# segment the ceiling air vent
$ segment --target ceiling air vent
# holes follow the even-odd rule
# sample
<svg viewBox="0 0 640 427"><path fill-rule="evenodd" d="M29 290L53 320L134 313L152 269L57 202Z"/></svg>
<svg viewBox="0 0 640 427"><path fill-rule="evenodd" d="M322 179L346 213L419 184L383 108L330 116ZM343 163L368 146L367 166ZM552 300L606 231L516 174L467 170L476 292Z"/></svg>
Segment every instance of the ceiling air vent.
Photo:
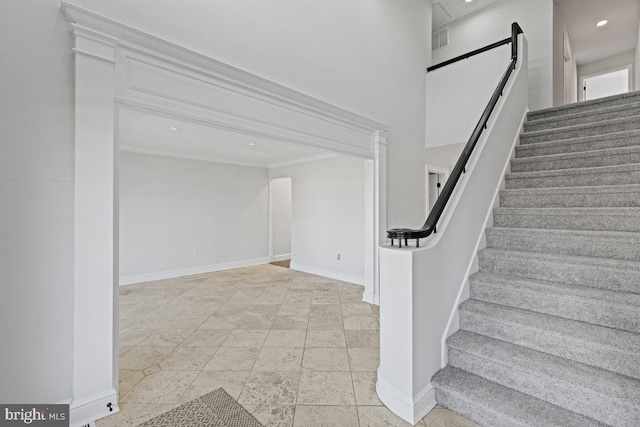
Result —
<svg viewBox="0 0 640 427"><path fill-rule="evenodd" d="M432 51L436 51L445 47L449 45L449 27L445 27L435 31L432 35Z"/></svg>

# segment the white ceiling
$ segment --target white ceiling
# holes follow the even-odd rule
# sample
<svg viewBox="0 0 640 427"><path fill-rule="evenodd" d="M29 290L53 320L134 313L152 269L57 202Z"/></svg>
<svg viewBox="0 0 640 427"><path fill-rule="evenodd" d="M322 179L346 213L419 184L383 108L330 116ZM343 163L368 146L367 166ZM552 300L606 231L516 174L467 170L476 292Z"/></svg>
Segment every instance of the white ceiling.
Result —
<svg viewBox="0 0 640 427"><path fill-rule="evenodd" d="M640 19L640 0L556 0L556 5L559 9L566 23L574 58L578 64L582 64L605 58L635 49L638 38L638 27ZM596 27L595 23L602 19L608 19L609 23L603 27Z"/></svg>
<svg viewBox="0 0 640 427"><path fill-rule="evenodd" d="M129 110L120 110L120 130L119 138L120 150L215 162L260 167L268 167L282 163L295 162L330 156L326 151L306 146L285 143L189 122L171 119ZM172 131L165 129L171 126L178 127L180 131ZM248 144L255 143L254 147Z"/></svg>
<svg viewBox="0 0 640 427"><path fill-rule="evenodd" d="M475 0L469 3L468 3L463 0L433 0L433 15L432 24L434 29L440 26L476 12L494 3L499 0Z"/></svg>

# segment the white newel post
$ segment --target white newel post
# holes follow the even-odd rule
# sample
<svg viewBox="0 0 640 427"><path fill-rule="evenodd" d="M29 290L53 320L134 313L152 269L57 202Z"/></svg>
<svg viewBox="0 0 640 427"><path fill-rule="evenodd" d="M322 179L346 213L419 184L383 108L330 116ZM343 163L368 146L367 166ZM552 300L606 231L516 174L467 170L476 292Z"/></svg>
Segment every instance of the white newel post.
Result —
<svg viewBox="0 0 640 427"><path fill-rule="evenodd" d="M376 388L379 398L389 409L409 423L416 424L435 406L435 392L429 381L432 373L429 373L430 359L427 340L419 338L424 336L429 323L427 308L419 306L419 301L424 301L423 289L419 286L415 286L416 277L425 277L422 271L423 267L416 259L418 249L411 247L400 249L386 246L380 248L380 281L381 285L380 304L380 363Z"/></svg>
<svg viewBox="0 0 640 427"><path fill-rule="evenodd" d="M365 165L365 210L366 214L365 229L365 249L367 254L365 258L365 290L363 296L363 301L376 305L380 303L379 251L380 245L386 241L386 218L387 214L386 199L386 190L387 144L388 132L379 130L372 135L374 159L367 161Z"/></svg>
<svg viewBox="0 0 640 427"><path fill-rule="evenodd" d="M115 187L118 183L115 171L114 106L115 54L117 39L72 23L75 40L75 125L74 294L73 400L71 406L71 426L81 425L118 410L114 368L114 287L116 279L117 251L115 240L117 214L115 200Z"/></svg>

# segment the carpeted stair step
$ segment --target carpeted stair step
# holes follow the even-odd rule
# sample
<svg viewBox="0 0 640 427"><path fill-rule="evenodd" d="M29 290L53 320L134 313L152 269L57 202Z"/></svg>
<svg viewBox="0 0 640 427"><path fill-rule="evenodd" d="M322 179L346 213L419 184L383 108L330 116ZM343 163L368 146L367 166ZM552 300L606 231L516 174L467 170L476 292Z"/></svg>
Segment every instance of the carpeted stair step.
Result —
<svg viewBox="0 0 640 427"><path fill-rule="evenodd" d="M583 112L612 107L625 105L637 102L640 102L640 92L632 92L621 94L578 103L576 103L529 112L527 116L527 121L534 121L554 117L559 117L568 115L579 114Z"/></svg>
<svg viewBox="0 0 640 427"><path fill-rule="evenodd" d="M576 285L542 281L510 276L479 272L469 277L471 298L477 300L564 318L636 333L640 333L640 294L599 289Z"/></svg>
<svg viewBox="0 0 640 427"><path fill-rule="evenodd" d="M613 185L640 184L640 163L622 165L593 167L588 167L576 169L568 169L545 171L521 172L509 173L505 175L505 185L506 189L522 188L545 188Z"/></svg>
<svg viewBox="0 0 640 427"><path fill-rule="evenodd" d="M531 396L503 386L473 374L453 367L447 366L434 375L431 381L436 389L436 399L440 405L449 408L474 420L484 426L499 427L524 427L534 426L557 427L589 427L602 426L601 423Z"/></svg>
<svg viewBox="0 0 640 427"><path fill-rule="evenodd" d="M529 395L606 424L624 427L634 427L640 425L640 381L632 378L499 340L465 331L459 331L448 339L449 363L452 367L469 372L506 387L524 392Z"/></svg>
<svg viewBox="0 0 640 427"><path fill-rule="evenodd" d="M516 146L516 157L520 158L544 155L548 155L589 151L611 148L634 146L640 145L640 131L633 130L624 132L578 138L573 138L556 141L542 142Z"/></svg>
<svg viewBox="0 0 640 427"><path fill-rule="evenodd" d="M640 207L640 184L630 185L594 186L549 188L536 188L501 190L500 195L500 206L505 207L628 207Z"/></svg>
<svg viewBox="0 0 640 427"><path fill-rule="evenodd" d="M634 207L587 207L565 208L503 208L499 207L494 209L493 218L495 227L527 228L581 230L594 230L640 232L640 208Z"/></svg>
<svg viewBox="0 0 640 427"><path fill-rule="evenodd" d="M525 122L524 127L525 132L545 130L590 123L624 117L640 115L640 101L631 103L602 108L592 109L572 114L567 114L555 117L551 117L544 119L533 120Z"/></svg>
<svg viewBox="0 0 640 427"><path fill-rule="evenodd" d="M560 128L533 132L527 132L521 135L519 143L524 144L562 140L576 138L599 135L604 135L613 133L640 129L640 116L630 116L591 123Z"/></svg>
<svg viewBox="0 0 640 427"><path fill-rule="evenodd" d="M472 332L574 361L639 379L640 375L640 335L633 333L509 307L473 300L467 300L460 305L460 329Z"/></svg>
<svg viewBox="0 0 640 427"><path fill-rule="evenodd" d="M640 145L636 146L620 147L589 151L529 157L519 158L512 160L511 165L511 172L522 172L569 169L595 167L640 163Z"/></svg>
<svg viewBox="0 0 640 427"><path fill-rule="evenodd" d="M552 253L565 255L608 258L635 261L640 261L640 233L632 232L615 232L596 230L559 230L524 228L492 227L486 230L487 248L506 250L524 250L532 252Z"/></svg>
<svg viewBox="0 0 640 427"><path fill-rule="evenodd" d="M625 292L640 294L640 262L605 258L585 257L521 251L505 250L488 248L478 251L479 272L512 276L534 280L555 282Z"/></svg>

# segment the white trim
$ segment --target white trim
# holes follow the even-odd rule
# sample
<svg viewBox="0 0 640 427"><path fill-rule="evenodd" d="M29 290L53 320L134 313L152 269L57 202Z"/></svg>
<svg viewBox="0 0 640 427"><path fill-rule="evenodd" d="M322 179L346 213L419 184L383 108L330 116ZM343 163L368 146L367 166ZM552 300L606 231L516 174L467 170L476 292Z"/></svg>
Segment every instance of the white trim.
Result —
<svg viewBox="0 0 640 427"><path fill-rule="evenodd" d="M306 273L324 277L345 282L354 284L364 286L364 277L360 276L337 272L319 267L302 264L295 262L291 262L290 267L291 270L300 271Z"/></svg>
<svg viewBox="0 0 640 427"><path fill-rule="evenodd" d="M70 406L70 427L79 427L89 425L99 419L119 412L117 400L117 392L112 389L102 393L97 394L81 400L72 402ZM112 411L109 411L107 404L111 403Z"/></svg>
<svg viewBox="0 0 640 427"><path fill-rule="evenodd" d="M265 264L269 263L269 257L237 261L225 263L206 265L165 271L124 276L120 276L120 286L165 279L174 278L198 274L238 268Z"/></svg>
<svg viewBox="0 0 640 427"><path fill-rule="evenodd" d="M412 425L415 425L435 407L437 403L435 397L435 389L430 383L414 396L409 396L400 392L391 386L383 379L378 370L378 378L376 384L376 391L381 401L395 414Z"/></svg>
<svg viewBox="0 0 640 427"><path fill-rule="evenodd" d="M148 149L133 147L121 146L120 151L168 157L184 159L214 163L219 164L248 167L266 169L266 165L242 162L238 162L206 157L207 156L200 156L188 155L177 153L171 153Z"/></svg>
<svg viewBox="0 0 640 427"><path fill-rule="evenodd" d="M271 256L270 258L270 262L277 262L291 260L291 254L289 253L290 254L286 254Z"/></svg>
<svg viewBox="0 0 640 427"><path fill-rule="evenodd" d="M474 250L475 256L470 259L463 281L460 285L456 300L448 319L441 342L441 367L444 368L448 362L447 344L446 343L447 338L459 330L459 312L458 308L462 301L465 289L468 289L468 277L475 272L471 270L478 265L475 262L477 258L477 252L482 249L482 245L486 243L484 238L487 227L493 224L493 209L499 205L499 197L500 191L504 183L504 178L498 184L494 193L492 205L493 207L487 212L482 230L478 237ZM519 142L522 133L529 109L527 108L520 122L520 131L515 137L511 147L511 155L503 169L502 174L503 178L510 168L511 160L515 155L515 149Z"/></svg>
<svg viewBox="0 0 640 427"><path fill-rule="evenodd" d="M318 154L298 157L296 158L279 161L268 163L267 166L269 169L273 168L292 165L303 163L311 162L329 159L337 157L338 155L334 153L322 153Z"/></svg>

